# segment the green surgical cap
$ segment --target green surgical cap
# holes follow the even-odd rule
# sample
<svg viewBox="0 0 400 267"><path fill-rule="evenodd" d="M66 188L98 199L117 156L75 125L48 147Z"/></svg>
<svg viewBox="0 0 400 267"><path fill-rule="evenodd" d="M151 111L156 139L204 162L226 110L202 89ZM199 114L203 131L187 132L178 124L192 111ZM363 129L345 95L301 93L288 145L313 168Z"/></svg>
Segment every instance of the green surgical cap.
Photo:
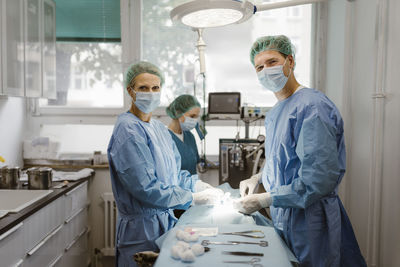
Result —
<svg viewBox="0 0 400 267"><path fill-rule="evenodd" d="M182 116L188 111L195 107L201 107L199 102L198 101L194 96L190 95L182 95L178 97L166 108L166 112L171 118L176 119L180 118Z"/></svg>
<svg viewBox="0 0 400 267"><path fill-rule="evenodd" d="M160 85L162 86L164 82L164 78L159 68L153 64L148 62L142 61L139 62L134 64L130 66L126 73L125 78L125 88L127 88L130 84L133 79L140 74L145 73L147 73L155 75L159 77L160 79Z"/></svg>
<svg viewBox="0 0 400 267"><path fill-rule="evenodd" d="M294 47L291 42L289 38L283 35L278 35L276 36L266 36L258 38L253 44L250 53L250 59L253 65L255 64L254 61L255 56L259 53L265 51L270 50L274 50L279 52L285 55L291 55L295 57L294 51Z"/></svg>

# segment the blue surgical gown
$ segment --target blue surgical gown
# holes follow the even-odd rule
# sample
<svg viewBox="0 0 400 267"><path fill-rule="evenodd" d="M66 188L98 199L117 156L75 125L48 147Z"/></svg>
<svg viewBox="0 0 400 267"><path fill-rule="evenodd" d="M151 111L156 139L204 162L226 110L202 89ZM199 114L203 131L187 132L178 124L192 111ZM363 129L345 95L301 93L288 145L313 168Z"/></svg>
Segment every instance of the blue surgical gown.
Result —
<svg viewBox="0 0 400 267"><path fill-rule="evenodd" d="M191 176L189 172L180 170L180 155L165 125L153 118L148 122L144 122L131 113L127 112L118 116L108 148L108 156L111 176L112 188L118 211L118 218L116 230L116 258L117 266L136 266L132 256L137 252L149 250L156 251L157 247L154 241L160 236L173 227L177 220L173 214L172 209L187 209L192 201L192 194L198 175Z"/></svg>
<svg viewBox="0 0 400 267"><path fill-rule="evenodd" d="M197 174L196 166L200 159L198 153L198 151L195 139L193 135L190 131L182 131L183 133L183 141L176 136L170 129L169 131L171 136L177 147L181 157L181 169L189 171L192 174Z"/></svg>
<svg viewBox="0 0 400 267"><path fill-rule="evenodd" d="M266 190L270 192L272 197L271 216L275 227L295 254L302 266L367 266L361 253L350 222L345 210L337 194L338 186L345 172L346 157L343 130L343 123L340 113L332 102L322 93L316 90L308 88L304 88L297 91L288 98L279 102L266 114L265 125L266 131L265 152L266 162L262 176L262 181Z"/></svg>

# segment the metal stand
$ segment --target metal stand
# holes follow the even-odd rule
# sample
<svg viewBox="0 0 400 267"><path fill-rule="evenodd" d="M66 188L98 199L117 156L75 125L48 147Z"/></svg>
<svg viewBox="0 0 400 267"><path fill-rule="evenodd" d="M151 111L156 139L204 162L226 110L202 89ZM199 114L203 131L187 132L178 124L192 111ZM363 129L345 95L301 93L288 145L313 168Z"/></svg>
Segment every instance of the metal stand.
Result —
<svg viewBox="0 0 400 267"><path fill-rule="evenodd" d="M249 139L249 128L250 124L249 120L244 120L245 126L245 139Z"/></svg>

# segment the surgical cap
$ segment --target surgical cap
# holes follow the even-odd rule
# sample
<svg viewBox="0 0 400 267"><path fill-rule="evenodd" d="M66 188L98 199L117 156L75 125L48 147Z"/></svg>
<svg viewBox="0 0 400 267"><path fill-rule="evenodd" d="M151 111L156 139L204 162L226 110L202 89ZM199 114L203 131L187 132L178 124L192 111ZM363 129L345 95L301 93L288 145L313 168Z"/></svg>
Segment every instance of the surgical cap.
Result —
<svg viewBox="0 0 400 267"><path fill-rule="evenodd" d="M148 62L142 61L139 62L134 64L130 66L126 73L125 78L125 88L126 88L130 85L131 81L139 75L139 74L146 73L152 74L157 76L160 78L160 82L161 86L162 86L164 82L164 78L159 68L153 64Z"/></svg>
<svg viewBox="0 0 400 267"><path fill-rule="evenodd" d="M255 64L254 61L255 56L259 53L265 51L270 50L274 50L279 52L285 55L291 55L295 58L294 47L289 38L283 35L278 35L276 36L266 36L258 38L253 44L250 53L250 59L253 65Z"/></svg>
<svg viewBox="0 0 400 267"><path fill-rule="evenodd" d="M199 102L198 101L194 96L190 95L182 95L178 97L166 108L166 112L171 118L176 119L181 117L185 113L195 107L201 107Z"/></svg>

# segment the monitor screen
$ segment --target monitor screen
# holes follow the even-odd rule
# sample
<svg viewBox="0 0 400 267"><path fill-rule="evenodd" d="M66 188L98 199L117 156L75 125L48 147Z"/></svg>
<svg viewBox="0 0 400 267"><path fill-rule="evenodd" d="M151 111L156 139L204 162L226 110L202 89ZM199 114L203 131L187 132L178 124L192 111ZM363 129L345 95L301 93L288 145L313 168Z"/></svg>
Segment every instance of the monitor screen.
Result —
<svg viewBox="0 0 400 267"><path fill-rule="evenodd" d="M231 92L227 93L223 92L225 93L209 93L208 113L211 114L240 114L240 93L238 92Z"/></svg>

